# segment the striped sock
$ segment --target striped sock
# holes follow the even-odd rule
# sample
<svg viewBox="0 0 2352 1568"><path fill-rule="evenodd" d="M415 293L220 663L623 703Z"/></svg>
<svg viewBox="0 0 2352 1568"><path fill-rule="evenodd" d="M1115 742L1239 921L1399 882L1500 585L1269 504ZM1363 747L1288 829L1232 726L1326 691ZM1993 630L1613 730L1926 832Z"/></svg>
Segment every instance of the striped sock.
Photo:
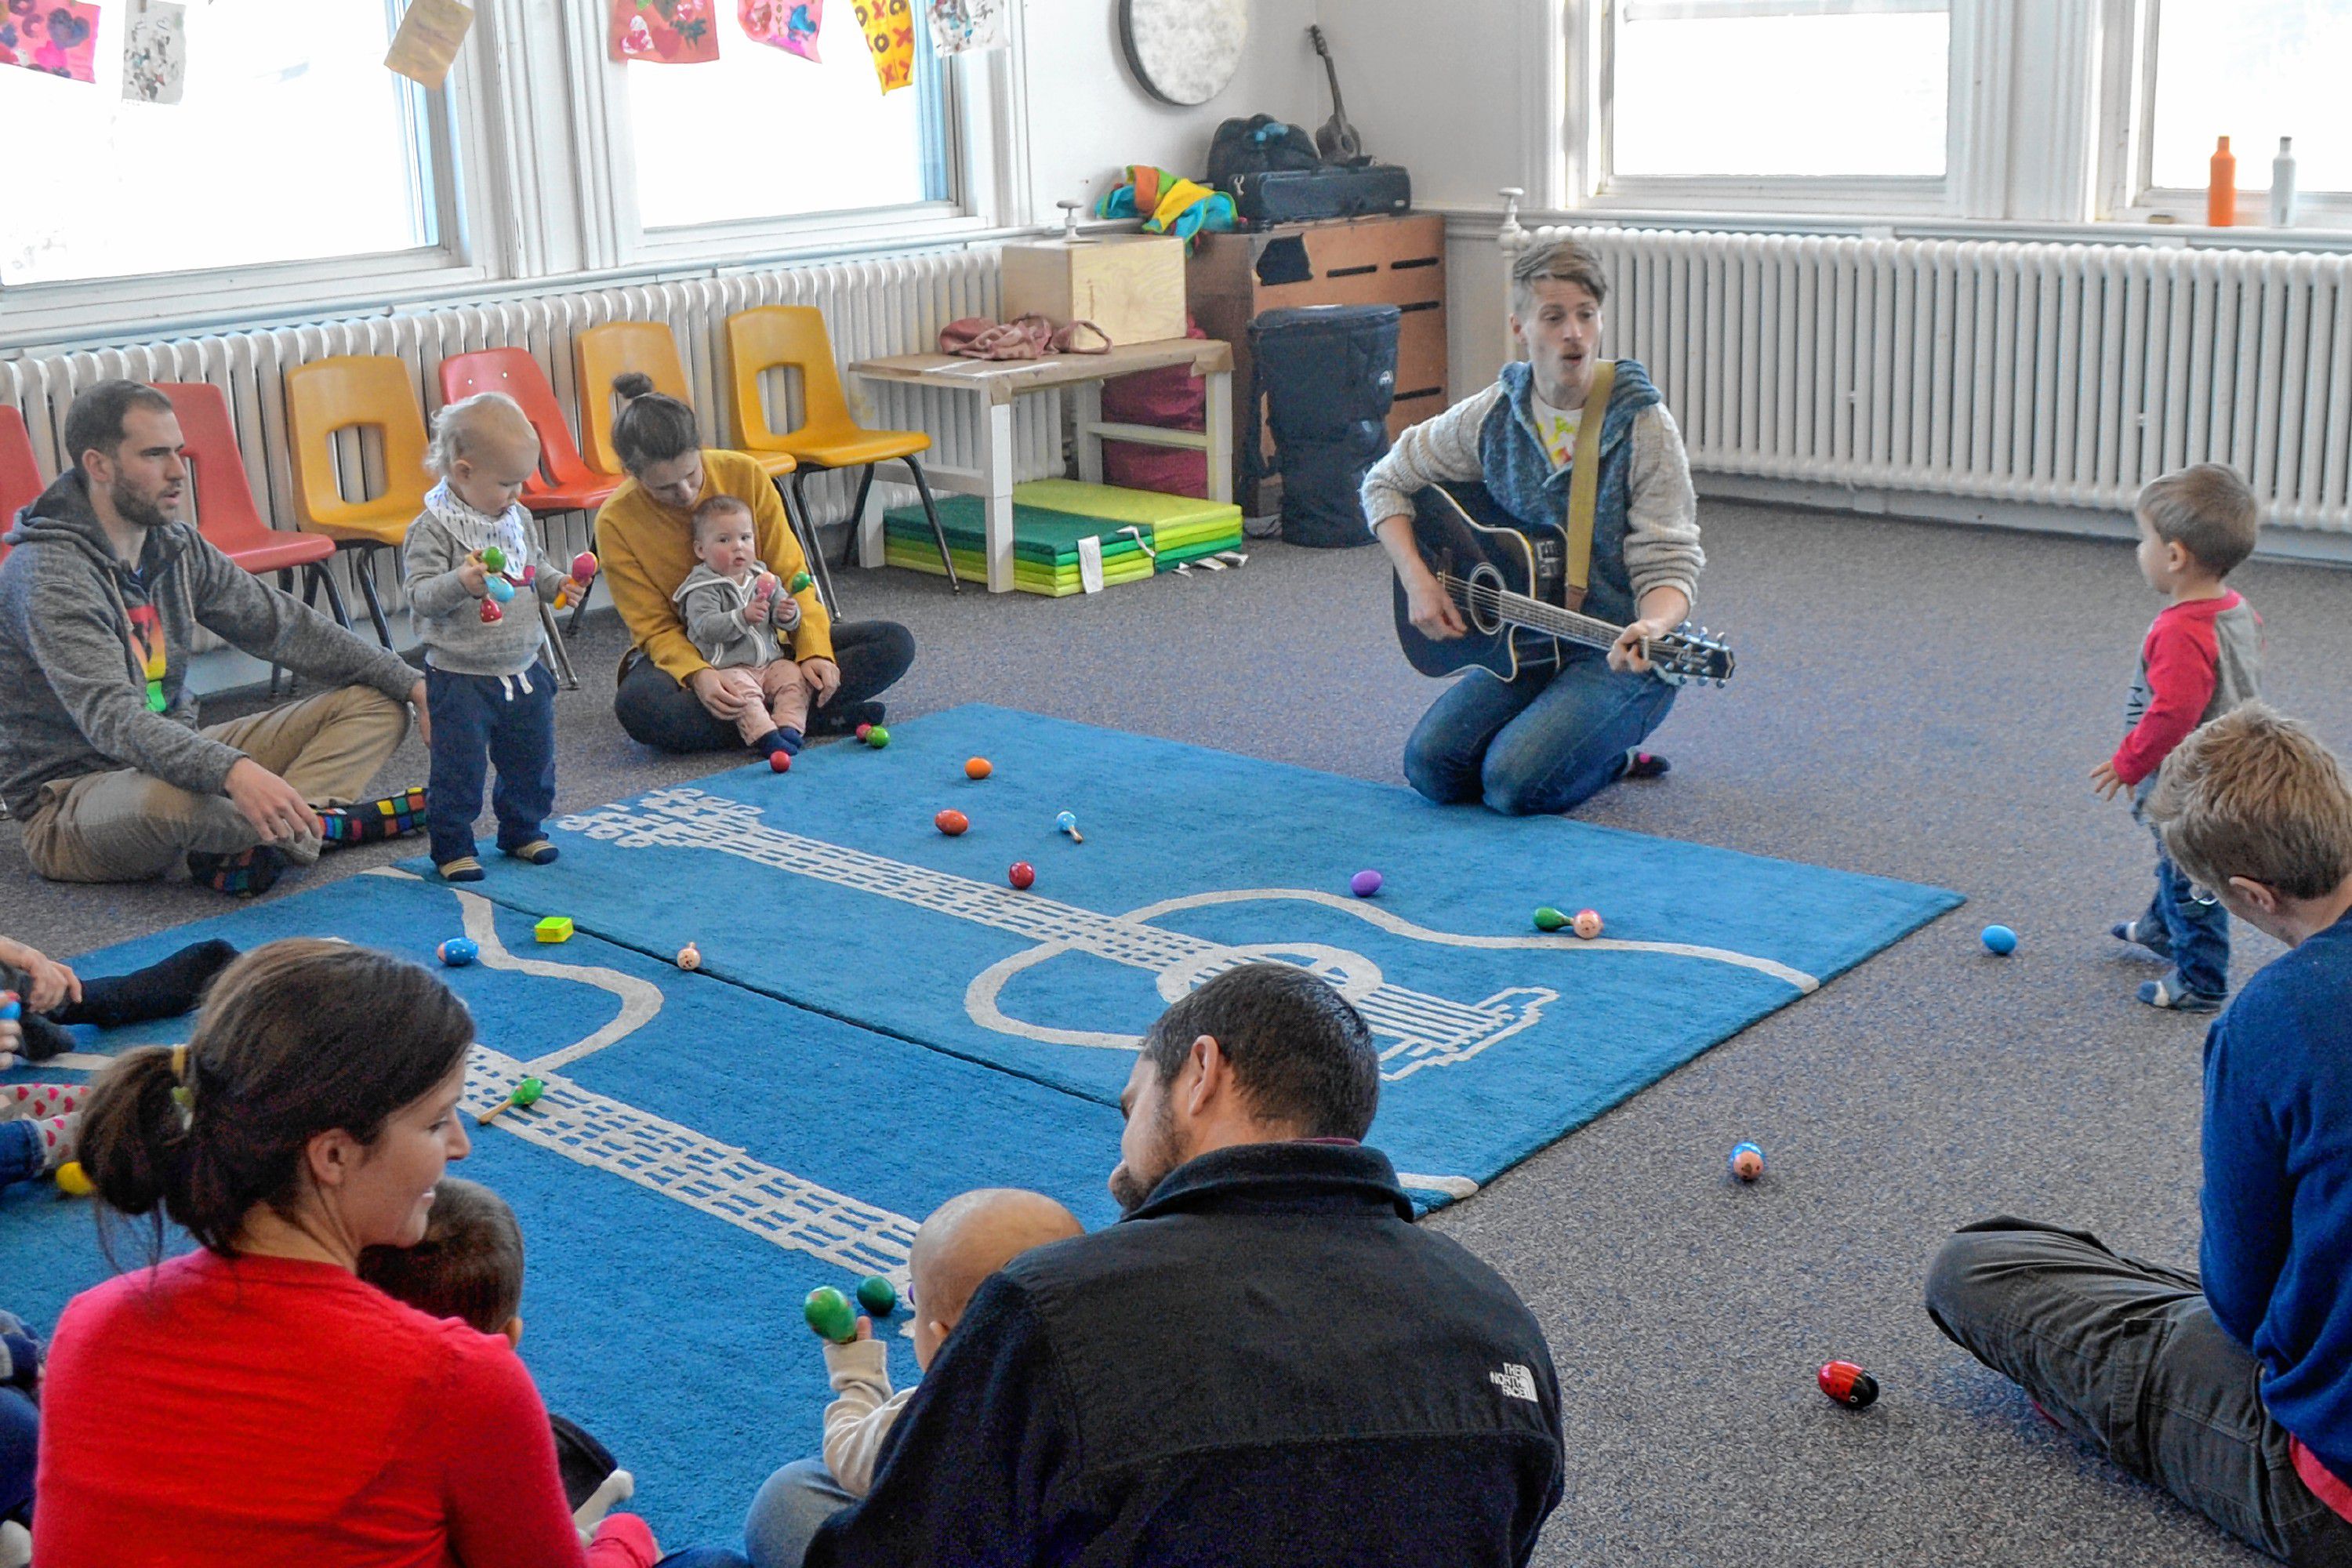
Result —
<svg viewBox="0 0 2352 1568"><path fill-rule="evenodd" d="M373 801L320 809L321 846L332 848L388 840L420 830L425 825L426 790L421 784Z"/></svg>
<svg viewBox="0 0 2352 1568"><path fill-rule="evenodd" d="M269 846L258 846L231 856L190 851L187 862L192 880L219 892L237 896L256 896L273 887L286 863L282 854Z"/></svg>

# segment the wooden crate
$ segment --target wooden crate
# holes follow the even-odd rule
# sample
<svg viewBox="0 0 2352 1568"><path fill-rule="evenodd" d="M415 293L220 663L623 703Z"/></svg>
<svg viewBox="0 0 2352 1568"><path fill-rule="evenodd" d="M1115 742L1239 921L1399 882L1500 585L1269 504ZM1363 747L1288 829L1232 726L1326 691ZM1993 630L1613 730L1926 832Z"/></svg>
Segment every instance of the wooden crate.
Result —
<svg viewBox="0 0 2352 1568"><path fill-rule="evenodd" d="M1181 240L1166 236L1118 236L1070 242L1060 239L1004 245L1002 256L1003 315L1008 321L1025 313L1042 314L1059 327L1079 320L1093 321L1118 345L1185 337L1185 266Z"/></svg>
<svg viewBox="0 0 2352 1568"><path fill-rule="evenodd" d="M1393 303L1402 310L1395 396L1387 426L1391 437L1449 405L1444 219L1436 215L1405 215L1275 226L1244 233L1202 235L1187 271L1187 305L1206 334L1231 342L1234 356L1235 497L1249 515L1263 515L1274 507L1272 479L1262 497L1244 456L1254 447L1269 459L1273 452L1250 393L1254 379L1247 326L1261 311L1300 305Z"/></svg>

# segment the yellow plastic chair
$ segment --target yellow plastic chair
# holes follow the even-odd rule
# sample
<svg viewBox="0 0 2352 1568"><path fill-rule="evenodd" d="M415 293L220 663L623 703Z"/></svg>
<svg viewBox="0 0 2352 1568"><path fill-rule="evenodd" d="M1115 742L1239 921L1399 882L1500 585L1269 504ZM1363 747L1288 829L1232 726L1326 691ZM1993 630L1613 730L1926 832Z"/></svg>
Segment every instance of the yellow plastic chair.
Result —
<svg viewBox="0 0 2352 1568"><path fill-rule="evenodd" d="M339 550L358 552L354 573L379 637L388 649L393 641L374 578L374 558L380 551L400 547L409 525L420 512L431 480L425 468L427 437L417 389L405 361L392 356L342 356L293 367L285 376L295 511L300 530L331 537ZM372 427L379 431L386 481L382 493L358 501L345 500L338 478L333 438L341 430Z"/></svg>
<svg viewBox="0 0 2352 1568"><path fill-rule="evenodd" d="M725 321L731 372L733 439L740 449L757 455L787 454L798 464L791 484L803 518L809 516L802 489L805 471L859 468L863 470L850 518L851 540L855 542L879 462L898 461L906 467L917 489L951 584L960 594L961 584L927 478L916 457L931 445L924 432L864 428L855 422L844 395L828 332L821 310L806 306L769 306L737 312ZM761 377L768 370L787 367L799 370L804 416L802 426L787 433L772 429L760 393ZM811 548L810 554L824 574L821 553Z"/></svg>

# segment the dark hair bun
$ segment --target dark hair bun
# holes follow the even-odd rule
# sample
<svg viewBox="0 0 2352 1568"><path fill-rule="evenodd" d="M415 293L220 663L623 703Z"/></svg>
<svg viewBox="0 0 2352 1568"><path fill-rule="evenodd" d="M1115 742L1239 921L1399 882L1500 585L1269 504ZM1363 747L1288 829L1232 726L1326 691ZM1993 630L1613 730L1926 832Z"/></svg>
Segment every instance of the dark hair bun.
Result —
<svg viewBox="0 0 2352 1568"><path fill-rule="evenodd" d="M639 372L627 372L615 376L612 384L613 391L622 398L632 400L647 395L656 390L655 384L650 376Z"/></svg>

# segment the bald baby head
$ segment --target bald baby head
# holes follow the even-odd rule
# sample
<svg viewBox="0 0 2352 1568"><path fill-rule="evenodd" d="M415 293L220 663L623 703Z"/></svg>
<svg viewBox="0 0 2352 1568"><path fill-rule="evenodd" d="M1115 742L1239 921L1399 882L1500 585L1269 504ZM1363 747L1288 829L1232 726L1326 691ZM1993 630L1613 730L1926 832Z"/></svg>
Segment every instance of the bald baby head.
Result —
<svg viewBox="0 0 2352 1568"><path fill-rule="evenodd" d="M1017 1189L993 1188L963 1193L939 1206L921 1225L913 1242L909 1264L916 1317L914 1335L918 1363L927 1368L940 1343L956 1325L982 1283L1019 1255L1034 1247L1084 1234L1082 1226L1065 1205L1041 1194Z"/></svg>

